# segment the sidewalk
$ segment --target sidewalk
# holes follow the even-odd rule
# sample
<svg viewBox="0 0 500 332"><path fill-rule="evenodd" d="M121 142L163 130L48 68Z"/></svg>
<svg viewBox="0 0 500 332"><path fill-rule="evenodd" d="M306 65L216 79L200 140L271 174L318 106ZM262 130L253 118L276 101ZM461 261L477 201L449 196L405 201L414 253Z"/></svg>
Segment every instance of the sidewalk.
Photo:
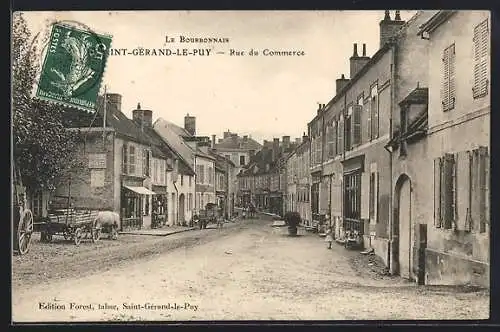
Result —
<svg viewBox="0 0 500 332"><path fill-rule="evenodd" d="M193 227L173 226L169 226L171 227L166 227L155 229L150 229L132 230L119 232L119 234L145 235L160 236L165 236L188 231L194 230L197 228Z"/></svg>

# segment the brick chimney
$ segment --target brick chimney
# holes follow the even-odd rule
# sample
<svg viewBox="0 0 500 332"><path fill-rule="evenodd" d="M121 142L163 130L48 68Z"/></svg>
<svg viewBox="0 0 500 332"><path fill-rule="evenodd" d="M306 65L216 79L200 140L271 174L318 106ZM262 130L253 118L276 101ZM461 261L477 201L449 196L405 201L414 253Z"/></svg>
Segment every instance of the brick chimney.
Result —
<svg viewBox="0 0 500 332"><path fill-rule="evenodd" d="M290 136L282 136L282 145L284 150L285 150L289 149L290 145Z"/></svg>
<svg viewBox="0 0 500 332"><path fill-rule="evenodd" d="M358 54L357 45L355 42L353 45L353 54L350 58L350 78L352 79L364 66L370 59L370 58L366 56L366 44L363 44L362 54L360 57Z"/></svg>
<svg viewBox="0 0 500 332"><path fill-rule="evenodd" d="M133 110L133 121L140 125L138 126L151 128L152 126L152 111L150 110L141 109L140 103L138 103L136 109Z"/></svg>
<svg viewBox="0 0 500 332"><path fill-rule="evenodd" d="M223 138L225 139L229 137L230 137L231 133L229 130L229 129L223 133Z"/></svg>
<svg viewBox="0 0 500 332"><path fill-rule="evenodd" d="M379 26L380 24L380 48L382 48L389 39L397 34L401 28L405 23L405 21L401 21L400 12L399 10L395 12L395 19L391 20L389 9L385 11L384 19L380 21Z"/></svg>
<svg viewBox="0 0 500 332"><path fill-rule="evenodd" d="M336 80L336 94L339 94L340 92L345 86L349 81L349 79L346 79L343 73L341 76L341 78L337 79Z"/></svg>
<svg viewBox="0 0 500 332"><path fill-rule="evenodd" d="M325 108L326 104L318 104L317 115L319 115L321 111Z"/></svg>
<svg viewBox="0 0 500 332"><path fill-rule="evenodd" d="M212 135L211 144L211 148L214 149L215 149L216 139L216 135L214 134Z"/></svg>
<svg viewBox="0 0 500 332"><path fill-rule="evenodd" d="M184 121L184 129L189 133L194 136L196 135L196 119L194 116L190 116L189 113L185 116Z"/></svg>
<svg viewBox="0 0 500 332"><path fill-rule="evenodd" d="M117 110L121 112L122 100L122 96L121 94L113 93L107 93L106 96L106 100L108 105L110 105L116 109Z"/></svg>
<svg viewBox="0 0 500 332"><path fill-rule="evenodd" d="M272 144L272 159L273 161L277 160L280 150L280 142L279 138L274 138Z"/></svg>
<svg viewBox="0 0 500 332"><path fill-rule="evenodd" d="M295 143L297 146L301 144L301 138L299 137L297 138L295 138Z"/></svg>
<svg viewBox="0 0 500 332"><path fill-rule="evenodd" d="M304 131L302 137L302 142L304 142L308 140L308 137Z"/></svg>

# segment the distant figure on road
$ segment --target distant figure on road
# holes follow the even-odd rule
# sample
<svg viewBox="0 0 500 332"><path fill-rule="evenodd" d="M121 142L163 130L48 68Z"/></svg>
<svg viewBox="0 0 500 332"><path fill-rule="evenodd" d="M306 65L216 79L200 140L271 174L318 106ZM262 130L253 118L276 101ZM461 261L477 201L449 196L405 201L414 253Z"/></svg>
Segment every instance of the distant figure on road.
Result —
<svg viewBox="0 0 500 332"><path fill-rule="evenodd" d="M247 211L247 207L245 207L247 206L243 207L242 212L242 218L245 219L246 219Z"/></svg>
<svg viewBox="0 0 500 332"><path fill-rule="evenodd" d="M255 207L253 203L250 203L250 208L249 206L250 214L250 218L254 218L255 217L255 213L256 211Z"/></svg>
<svg viewBox="0 0 500 332"><path fill-rule="evenodd" d="M328 244L328 249L331 249L333 240L333 232L331 226L328 226L326 232L325 242L329 243Z"/></svg>

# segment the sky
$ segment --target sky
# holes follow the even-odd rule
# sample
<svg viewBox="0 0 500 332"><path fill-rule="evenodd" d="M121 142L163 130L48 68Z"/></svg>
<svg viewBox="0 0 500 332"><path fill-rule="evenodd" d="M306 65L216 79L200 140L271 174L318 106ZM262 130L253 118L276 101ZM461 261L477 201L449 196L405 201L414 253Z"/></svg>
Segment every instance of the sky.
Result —
<svg viewBox="0 0 500 332"><path fill-rule="evenodd" d="M129 52L139 47L151 49L167 48L174 49L211 49L211 56L155 56L113 55L108 58L103 80L108 92L122 94L122 111L129 117L139 101L142 108L153 110L153 121L159 117L182 126L186 114L196 117L197 135L222 137L225 130L250 136L260 142L287 135L296 138L307 132L307 124L315 115L319 103L327 103L335 94L335 80L343 74L349 78L349 58L353 52L353 43L357 43L360 52L362 43L366 44L368 56L372 56L379 48L379 22L384 16L384 11L133 11L111 12L102 11L86 12L75 11L71 12L24 12L29 28L34 33L49 34L50 22L57 20L69 20L81 22L97 33L112 35L112 49L126 48ZM229 43L180 43L180 36L229 38ZM262 52L265 48L272 50L304 51L305 56L263 56ZM401 19L408 20L416 11L401 11ZM230 49L245 51L245 56L229 56ZM249 49L259 50L259 56L248 56ZM166 36L173 37L175 42L165 43Z"/></svg>

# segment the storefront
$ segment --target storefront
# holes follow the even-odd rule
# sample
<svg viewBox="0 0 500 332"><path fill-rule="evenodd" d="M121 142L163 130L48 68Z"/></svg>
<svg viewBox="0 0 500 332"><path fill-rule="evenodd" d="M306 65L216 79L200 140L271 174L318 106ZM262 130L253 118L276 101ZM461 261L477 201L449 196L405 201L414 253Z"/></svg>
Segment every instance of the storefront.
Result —
<svg viewBox="0 0 500 332"><path fill-rule="evenodd" d="M122 188L121 211L122 223L122 230L149 228L151 224L151 218L149 212L150 208L149 204L151 196L156 194L152 191L142 186L130 186L124 185Z"/></svg>
<svg viewBox="0 0 500 332"><path fill-rule="evenodd" d="M165 186L153 186L153 190L155 194L152 197L152 220L151 227L156 228L165 226L167 222L168 210L168 198L167 191Z"/></svg>

